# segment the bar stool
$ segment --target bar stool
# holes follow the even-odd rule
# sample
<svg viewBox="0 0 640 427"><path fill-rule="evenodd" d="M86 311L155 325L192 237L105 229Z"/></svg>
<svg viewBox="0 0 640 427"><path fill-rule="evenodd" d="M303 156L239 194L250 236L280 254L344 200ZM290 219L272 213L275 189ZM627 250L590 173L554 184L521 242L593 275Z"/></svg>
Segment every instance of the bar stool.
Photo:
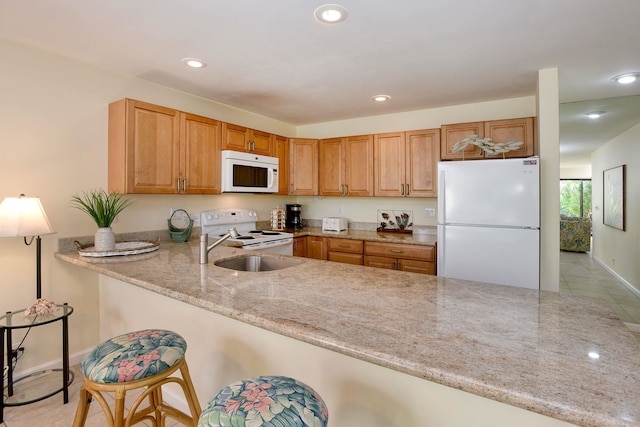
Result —
<svg viewBox="0 0 640 427"><path fill-rule="evenodd" d="M281 376L260 376L234 383L223 388L208 403L199 418L198 427L227 427L260 426L264 425L284 427L326 427L328 420L328 410L322 398L309 386L292 378Z"/></svg>
<svg viewBox="0 0 640 427"><path fill-rule="evenodd" d="M201 410L189 373L185 358L186 342L180 335L172 331L157 329L147 329L117 336L101 343L86 356L81 365L83 384L80 390L80 398L73 425L75 427L84 426L92 399L96 399L103 411L109 427L129 426L148 419L154 426L165 426L164 421L167 415L189 426L196 426ZM187 401L191 416L163 402L162 386L169 383L176 383L181 387ZM124 410L126 391L145 388L133 403L125 418ZM115 400L115 407L112 413L103 393L113 393ZM140 404L147 398L149 405L139 409ZM171 376L176 370L180 370L180 376Z"/></svg>

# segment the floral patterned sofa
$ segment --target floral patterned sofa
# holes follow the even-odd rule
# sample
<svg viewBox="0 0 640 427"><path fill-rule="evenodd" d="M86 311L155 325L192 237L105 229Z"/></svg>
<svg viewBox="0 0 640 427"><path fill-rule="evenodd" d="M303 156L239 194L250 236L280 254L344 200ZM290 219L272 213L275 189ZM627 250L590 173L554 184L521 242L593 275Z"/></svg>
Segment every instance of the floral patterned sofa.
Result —
<svg viewBox="0 0 640 427"><path fill-rule="evenodd" d="M560 250L564 251L581 252L585 252L590 251L591 233L591 219L586 217L568 217L561 214L560 225Z"/></svg>

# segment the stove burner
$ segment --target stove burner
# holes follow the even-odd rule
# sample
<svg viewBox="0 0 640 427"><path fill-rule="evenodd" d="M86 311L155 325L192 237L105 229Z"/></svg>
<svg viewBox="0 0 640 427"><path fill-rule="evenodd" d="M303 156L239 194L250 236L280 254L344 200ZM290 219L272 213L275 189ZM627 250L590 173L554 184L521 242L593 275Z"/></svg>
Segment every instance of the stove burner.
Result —
<svg viewBox="0 0 640 427"><path fill-rule="evenodd" d="M272 235L280 235L281 233L276 231L262 230L253 230L248 232L251 234Z"/></svg>
<svg viewBox="0 0 640 427"><path fill-rule="evenodd" d="M247 240L256 239L252 236L245 236L244 235L236 237L236 239L241 240Z"/></svg>

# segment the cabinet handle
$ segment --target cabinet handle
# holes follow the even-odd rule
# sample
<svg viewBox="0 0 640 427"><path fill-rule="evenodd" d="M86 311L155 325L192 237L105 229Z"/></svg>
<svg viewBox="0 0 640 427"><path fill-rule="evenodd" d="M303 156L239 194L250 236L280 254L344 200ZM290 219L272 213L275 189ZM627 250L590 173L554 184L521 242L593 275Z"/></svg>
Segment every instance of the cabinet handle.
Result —
<svg viewBox="0 0 640 427"><path fill-rule="evenodd" d="M404 184L401 184L401 195L404 196L405 194L405 188Z"/></svg>
<svg viewBox="0 0 640 427"><path fill-rule="evenodd" d="M349 190L348 189L348 185L344 185L345 190L344 194L345 196L348 195Z"/></svg>
<svg viewBox="0 0 640 427"><path fill-rule="evenodd" d="M348 244L339 244L338 246L342 248L350 248L350 245Z"/></svg>
<svg viewBox="0 0 640 427"><path fill-rule="evenodd" d="M177 178L177 193L180 193L180 178Z"/></svg>
<svg viewBox="0 0 640 427"><path fill-rule="evenodd" d="M187 180L185 177L183 180L183 192L186 192L187 186Z"/></svg>
<svg viewBox="0 0 640 427"><path fill-rule="evenodd" d="M393 253L403 253L403 251L402 250L394 249L390 249L389 251Z"/></svg>
<svg viewBox="0 0 640 427"><path fill-rule="evenodd" d="M406 188L405 196L406 195L407 197L410 193L409 188L409 184L405 184Z"/></svg>

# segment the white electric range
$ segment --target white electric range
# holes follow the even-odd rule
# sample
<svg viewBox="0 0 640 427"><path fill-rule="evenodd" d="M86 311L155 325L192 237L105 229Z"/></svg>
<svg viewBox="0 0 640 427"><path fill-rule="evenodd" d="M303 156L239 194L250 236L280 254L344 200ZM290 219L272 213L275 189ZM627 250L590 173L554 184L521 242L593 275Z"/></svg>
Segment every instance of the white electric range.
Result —
<svg viewBox="0 0 640 427"><path fill-rule="evenodd" d="M238 237L228 239L229 242L234 242L241 243L243 249L288 255L293 255L293 234L288 232L265 230L257 230L256 224L258 220L258 216L256 211L251 209L220 209L200 212L201 235L209 234L209 241L214 241L228 232L230 228L235 227L239 234Z"/></svg>

